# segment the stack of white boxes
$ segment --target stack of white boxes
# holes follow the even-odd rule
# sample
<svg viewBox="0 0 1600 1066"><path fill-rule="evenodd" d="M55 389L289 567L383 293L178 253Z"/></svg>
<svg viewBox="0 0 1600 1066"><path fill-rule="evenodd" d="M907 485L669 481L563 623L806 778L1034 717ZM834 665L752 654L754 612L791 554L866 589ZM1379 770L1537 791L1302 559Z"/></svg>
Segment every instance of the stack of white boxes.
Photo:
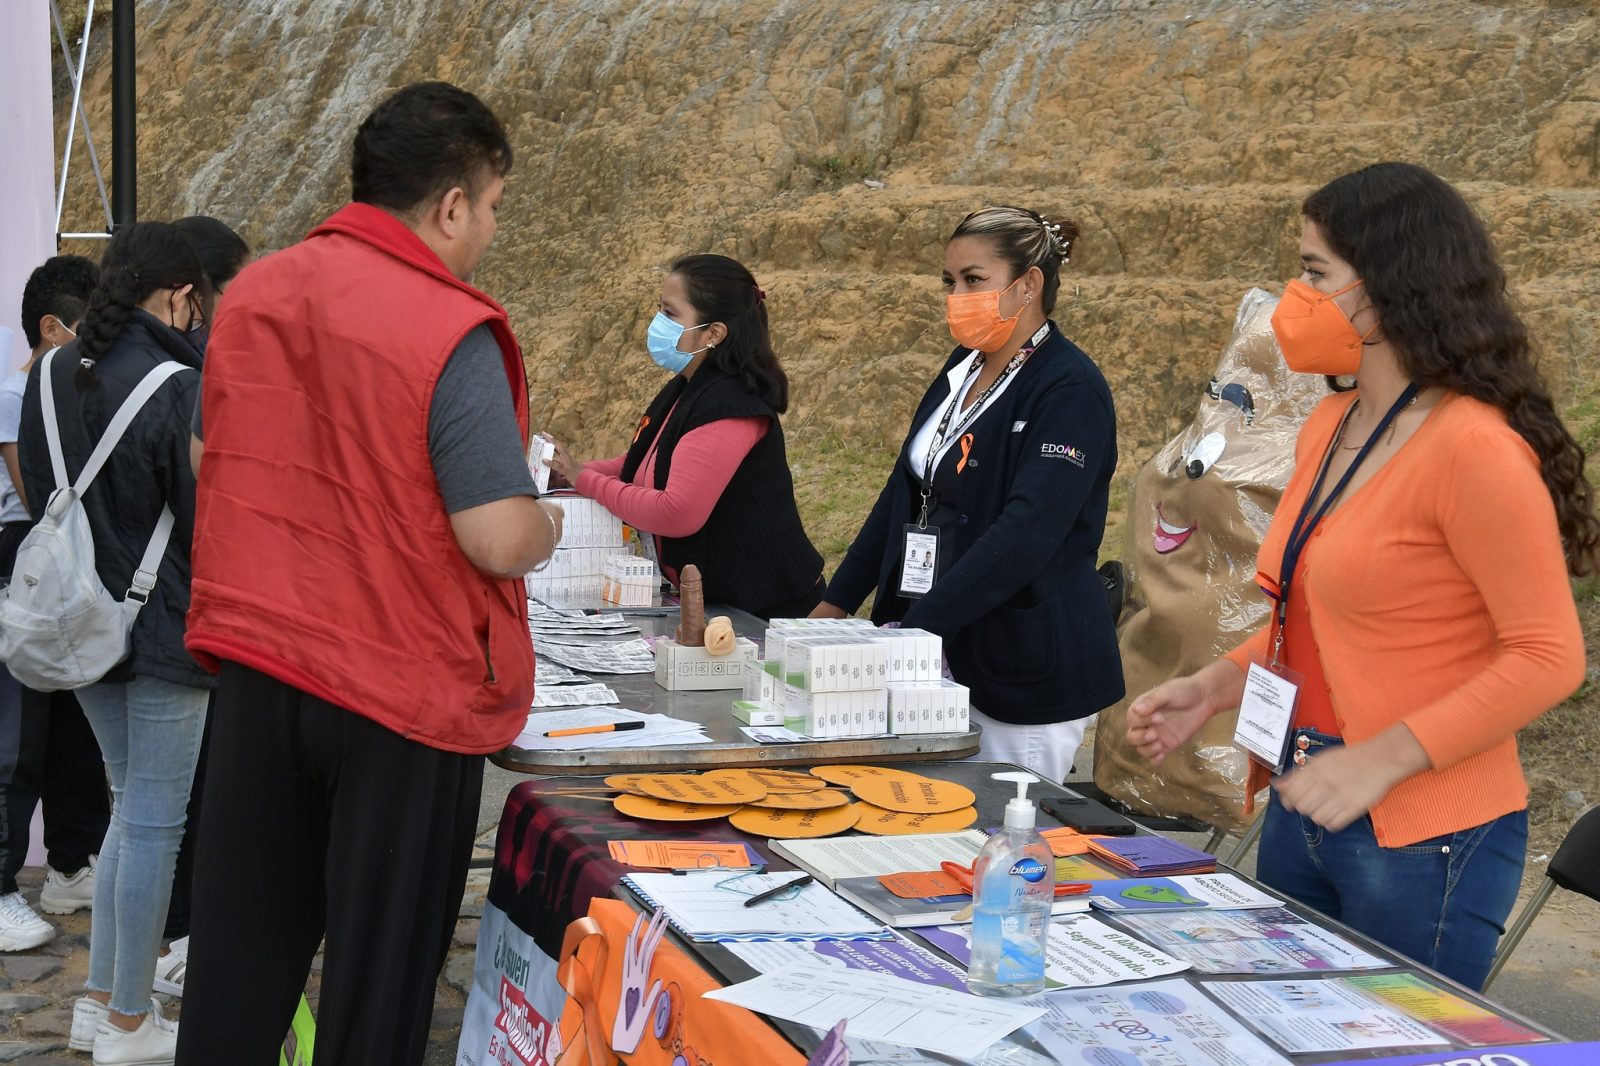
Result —
<svg viewBox="0 0 1600 1066"><path fill-rule="evenodd" d="M624 551L623 523L597 502L575 494L559 493L545 497L563 509L562 536L560 544L545 569L527 575L528 594L545 602L591 604L600 601L607 559Z"/></svg>
<svg viewBox="0 0 1600 1066"><path fill-rule="evenodd" d="M969 688L943 677L942 639L936 634L916 629L880 630L879 637L891 649L888 685L889 731L897 735L956 732L967 732L970 728Z"/></svg>
<svg viewBox="0 0 1600 1066"><path fill-rule="evenodd" d="M782 725L809 736L829 738L901 733L965 732L969 727L968 689L942 678L942 643L938 635L920 630L880 630L863 619L776 619L766 633L765 660L745 666L743 700L734 703L734 716L751 725Z"/></svg>
<svg viewBox="0 0 1600 1066"><path fill-rule="evenodd" d="M660 578L655 564L647 558L626 554L611 554L605 561L602 580L601 599L604 604L622 607L644 607L653 605L660 586Z"/></svg>

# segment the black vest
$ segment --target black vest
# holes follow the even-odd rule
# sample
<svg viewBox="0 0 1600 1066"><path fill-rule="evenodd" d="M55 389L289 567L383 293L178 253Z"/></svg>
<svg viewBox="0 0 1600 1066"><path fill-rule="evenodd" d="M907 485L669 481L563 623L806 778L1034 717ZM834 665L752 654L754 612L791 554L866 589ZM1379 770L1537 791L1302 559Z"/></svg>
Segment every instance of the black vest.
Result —
<svg viewBox="0 0 1600 1066"><path fill-rule="evenodd" d="M701 570L706 603L740 608L765 619L772 616L772 609L795 603L820 590L823 558L807 537L797 509L781 425L775 411L736 378L704 364L690 380L676 375L650 404L624 461L620 479L629 483L655 444L654 488L666 488L676 443L691 430L726 418L759 417L770 419L770 429L744 458L699 531L684 538L661 538L661 563L680 571L691 563Z"/></svg>

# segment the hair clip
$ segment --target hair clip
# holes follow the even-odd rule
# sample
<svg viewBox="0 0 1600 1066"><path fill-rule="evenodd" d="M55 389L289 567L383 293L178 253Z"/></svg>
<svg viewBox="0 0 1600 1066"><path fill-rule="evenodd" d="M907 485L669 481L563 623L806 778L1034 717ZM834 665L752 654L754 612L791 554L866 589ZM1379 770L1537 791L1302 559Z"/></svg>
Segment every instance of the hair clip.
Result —
<svg viewBox="0 0 1600 1066"><path fill-rule="evenodd" d="M755 286L755 298L757 303L763 303L766 298L766 293L759 286Z"/></svg>
<svg viewBox="0 0 1600 1066"><path fill-rule="evenodd" d="M86 370L95 370L95 361L86 357L79 359L80 367Z"/></svg>

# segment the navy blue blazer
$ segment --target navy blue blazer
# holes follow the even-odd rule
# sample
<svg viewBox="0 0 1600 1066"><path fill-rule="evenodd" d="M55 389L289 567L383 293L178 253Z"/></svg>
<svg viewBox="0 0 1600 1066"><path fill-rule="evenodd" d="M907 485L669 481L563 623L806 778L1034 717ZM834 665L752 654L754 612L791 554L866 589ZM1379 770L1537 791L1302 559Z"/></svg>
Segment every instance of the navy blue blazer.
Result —
<svg viewBox="0 0 1600 1066"><path fill-rule="evenodd" d="M971 427L970 450L949 449L934 482L956 488L943 496L949 521L942 530L940 575L929 594L912 600L898 595L903 529L920 507L920 477L906 461L906 449L919 426L942 412L952 393L946 375L969 351L957 347L923 398L877 502L828 587L824 600L851 613L874 591L873 622L895 621L941 634L952 675L971 689L972 705L997 721L1040 725L1086 717L1122 699L1125 690L1115 630L1095 567L1107 515L1110 482L1116 465L1115 413L1108 386L1096 365L1052 323L1049 335Z"/></svg>

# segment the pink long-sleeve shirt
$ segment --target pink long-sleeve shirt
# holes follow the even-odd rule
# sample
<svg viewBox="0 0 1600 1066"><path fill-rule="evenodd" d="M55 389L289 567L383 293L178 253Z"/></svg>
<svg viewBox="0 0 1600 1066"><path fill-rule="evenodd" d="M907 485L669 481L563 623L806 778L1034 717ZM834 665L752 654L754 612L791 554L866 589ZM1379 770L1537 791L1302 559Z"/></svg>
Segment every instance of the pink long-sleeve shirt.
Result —
<svg viewBox="0 0 1600 1066"><path fill-rule="evenodd" d="M771 420L761 417L742 417L717 420L687 432L675 445L666 487L655 489L656 448L653 444L629 483L620 478L625 456L586 463L574 486L580 494L596 500L627 524L657 537L657 557L660 558L660 538L686 538L702 528L744 458L769 430ZM677 574L664 569L665 576L676 584ZM670 423L672 411L662 425Z"/></svg>

